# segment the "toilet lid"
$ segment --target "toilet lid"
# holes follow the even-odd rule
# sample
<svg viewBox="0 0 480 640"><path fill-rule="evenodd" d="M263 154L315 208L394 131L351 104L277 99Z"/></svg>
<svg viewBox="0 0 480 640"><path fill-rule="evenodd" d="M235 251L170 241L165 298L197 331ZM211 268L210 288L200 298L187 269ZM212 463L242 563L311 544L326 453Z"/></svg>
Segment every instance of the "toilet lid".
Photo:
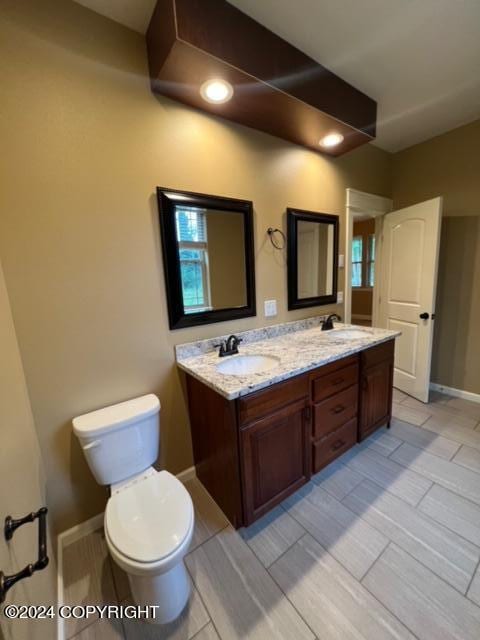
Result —
<svg viewBox="0 0 480 640"><path fill-rule="evenodd" d="M108 501L105 516L105 524L111 542L120 553L138 562L155 562L173 553L184 541L192 524L193 516L193 505L189 494L181 482L173 475L165 471L161 471L112 495Z"/></svg>

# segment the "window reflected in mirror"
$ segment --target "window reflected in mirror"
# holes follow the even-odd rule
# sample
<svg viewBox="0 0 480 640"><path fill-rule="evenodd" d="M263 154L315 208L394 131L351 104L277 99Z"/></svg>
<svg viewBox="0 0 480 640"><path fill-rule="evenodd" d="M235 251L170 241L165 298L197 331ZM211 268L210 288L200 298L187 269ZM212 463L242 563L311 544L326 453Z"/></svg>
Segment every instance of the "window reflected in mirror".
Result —
<svg viewBox="0 0 480 640"><path fill-rule="evenodd" d="M180 262L183 304L185 313L193 313L246 306L246 279L244 229L243 214L229 211L220 211L177 205L175 209L176 230Z"/></svg>

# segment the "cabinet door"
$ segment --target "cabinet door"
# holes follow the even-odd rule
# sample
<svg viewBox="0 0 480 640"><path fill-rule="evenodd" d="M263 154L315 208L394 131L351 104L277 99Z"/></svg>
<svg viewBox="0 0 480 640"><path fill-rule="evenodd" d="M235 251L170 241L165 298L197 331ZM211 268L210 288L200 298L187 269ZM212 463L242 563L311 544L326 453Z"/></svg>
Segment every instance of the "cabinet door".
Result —
<svg viewBox="0 0 480 640"><path fill-rule="evenodd" d="M359 440L362 440L378 428L388 423L391 418L392 392L393 375L393 358L378 363L361 371L360 390L360 409L359 432Z"/></svg>
<svg viewBox="0 0 480 640"><path fill-rule="evenodd" d="M310 476L310 422L306 399L288 405L269 416L261 419L240 431L243 482L244 490L244 523L248 525L307 482Z"/></svg>

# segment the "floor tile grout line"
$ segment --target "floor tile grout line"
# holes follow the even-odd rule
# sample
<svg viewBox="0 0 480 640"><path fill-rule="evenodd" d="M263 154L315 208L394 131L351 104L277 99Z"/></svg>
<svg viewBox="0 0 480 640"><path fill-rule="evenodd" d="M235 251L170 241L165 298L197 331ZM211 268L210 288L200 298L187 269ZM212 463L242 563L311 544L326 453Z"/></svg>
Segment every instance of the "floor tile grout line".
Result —
<svg viewBox="0 0 480 640"><path fill-rule="evenodd" d="M448 441L457 446L457 450L452 454L450 458L446 458L438 455L433 452L429 451L426 447L421 447L417 445L413 444L407 440L403 440L398 436L393 436L400 440L402 440L402 444L408 444L415 447L420 449L426 453L431 453L429 454L434 455L438 458L449 461L452 461L453 456L457 454L459 450L462 446L469 446L467 445L463 445L440 434L436 432L429 432L435 434L436 438L442 437L443 439ZM404 420L401 420L410 426L415 428L422 429L422 427L409 422ZM389 459L401 445L400 445L387 456Z"/></svg>
<svg viewBox="0 0 480 640"><path fill-rule="evenodd" d="M464 593L459 589L450 583L446 581L443 577L437 574L432 568L428 566L421 560L412 555L409 551L404 548L394 541L390 539L390 544L392 544L398 548L419 564L449 587L456 591L462 597L469 600L466 595L467 591Z"/></svg>
<svg viewBox="0 0 480 640"><path fill-rule="evenodd" d="M432 480L433 484L422 498L419 504L432 489L434 485L435 485L445 490L466 501L473 506L480 510L480 504L473 501L469 498L457 492L450 488L446 487L435 481Z"/></svg>
<svg viewBox="0 0 480 640"><path fill-rule="evenodd" d="M424 564L424 562L415 557L402 546L392 539L373 524L369 522L360 514L356 514L358 518L359 518L368 524L374 529L385 537L390 543L395 545L404 551L420 564L426 568L444 582L453 588L459 593L465 597L468 590L463 594L457 587L446 581L443 577L439 575L430 567ZM480 546L463 537L462 535L451 529L443 524L436 521L427 514L418 509L419 514L426 518L436 527L440 526L446 529L477 549L480 552L480 547ZM393 494L376 483L372 481L371 482L384 491L395 497L399 497ZM373 563L372 566L384 552L388 545L388 544ZM476 568L470 580L469 587L475 574ZM417 511L417 506L410 505L413 509ZM480 553L479 554L479 559L476 566L478 568L480 561ZM451 562L444 556L442 556L449 564ZM348 509L347 505L343 505ZM461 569L461 567L457 567L457 569ZM366 573L370 570L369 568ZM428 491L434 486L432 486Z"/></svg>
<svg viewBox="0 0 480 640"><path fill-rule="evenodd" d="M296 540L289 545L287 549L286 549L274 560L270 564L266 565L262 562L260 558L255 551L250 545L247 540L243 539L243 537L239 534L242 539L247 545L253 553L264 569L266 569L269 573L269 568L282 557L300 540L305 536L308 532L283 506L283 504L277 505L290 517L299 525L303 532L301 536Z"/></svg>
<svg viewBox="0 0 480 640"><path fill-rule="evenodd" d="M413 425L435 434L443 437L461 445L465 444L465 443L455 439L451 434L445 436L443 432L429 430L427 423L422 423L422 425ZM451 430L458 429L464 429L468 432L472 434L478 435L478 433L473 429L459 425L449 425L445 428L453 429ZM400 417L396 419L402 420ZM468 444L465 446L473 446ZM413 424L412 422L407 424ZM403 420L405 422L409 421Z"/></svg>
<svg viewBox="0 0 480 640"><path fill-rule="evenodd" d="M480 467L479 470L474 469L466 465L459 462L457 462L453 459L449 461L456 465L459 467L466 469L475 473L480 476ZM462 446L467 446L468 448L468 445L464 445ZM479 453L480 455L480 450Z"/></svg>
<svg viewBox="0 0 480 640"><path fill-rule="evenodd" d="M458 454L463 445L461 443L457 448L455 452L453 452L453 453L449 459L449 461L453 461L454 457ZM450 441L453 442L455 444L459 444L454 441Z"/></svg>
<svg viewBox="0 0 480 640"><path fill-rule="evenodd" d="M113 586L118 606L121 605L117 583L115 577L115 573L113 563L114 562L109 553L108 558L107 558L110 569ZM124 640L128 639L123 619L123 616L120 621L121 628Z"/></svg>
<svg viewBox="0 0 480 640"><path fill-rule="evenodd" d="M479 444L478 449L471 443L466 443L455 439L455 437L450 434L446 435L442 432L432 431L425 426L423 424L420 428L424 429L424 430L437 436L440 436L445 438L456 444L460 447L465 445L466 446L480 450L480 437L479 440ZM465 429L468 431L476 435L480 435L475 430L471 431L470 429ZM449 429L461 428L465 427L459 427L453 426ZM407 423L413 426L418 426L411 423Z"/></svg>
<svg viewBox="0 0 480 640"><path fill-rule="evenodd" d="M385 548L374 562L370 568L363 577L360 583L365 590L384 608L403 626L412 634L412 636L418 640L420 640L419 638L409 626L400 618L385 604L378 599L375 594L372 593L368 587L363 581L375 565L380 559L387 551L391 545L397 546L393 541L389 541L389 542Z"/></svg>
<svg viewBox="0 0 480 640"><path fill-rule="evenodd" d="M452 458L447 458L438 455L432 451L425 447L421 447L412 443L408 441L403 441L402 444L406 444L421 450L422 453L427 453L434 456L439 459L449 462L453 462ZM398 447L393 451L386 457L394 462L399 462L390 457L400 448ZM457 454L460 447L459 447L453 455ZM450 441L454 444L458 444L456 441ZM454 463L458 466L463 466L456 463ZM436 435L440 437L444 437L438 434ZM412 468L408 470L413 471ZM467 466L463 468L468 468ZM416 425L411 425L414 426ZM469 445L464 445L467 446Z"/></svg>
<svg viewBox="0 0 480 640"><path fill-rule="evenodd" d="M473 573L470 581L468 585L465 593L465 597L470 600L470 599L467 595L471 587L477 573L477 571L480 571L480 557L479 560ZM476 602L473 603L478 605L476 606L480 606Z"/></svg>
<svg viewBox="0 0 480 640"><path fill-rule="evenodd" d="M422 561L416 558L408 551L407 551L392 541L392 543L398 547L405 553L411 557L412 559L420 564L436 577L440 580L446 585L454 590L462 597L467 600L469 600L466 595L466 591L464 594L457 588L452 585L430 568L425 565ZM480 609L480 605L475 606Z"/></svg>
<svg viewBox="0 0 480 640"><path fill-rule="evenodd" d="M357 487L368 479L367 477L362 474L359 473L359 475L362 475L362 479L356 484L347 491L341 499L334 495L329 493L329 495L330 495L341 503L344 499L345 498L351 494ZM327 489L324 489L324 490L328 493ZM319 487L322 488L324 487Z"/></svg>
<svg viewBox="0 0 480 640"><path fill-rule="evenodd" d="M214 626L212 620L210 619L197 631L196 631L194 635L187 638L187 640L193 640L198 637L201 632L210 624L212 624L212 626ZM218 632L215 627L214 627L217 634L218 636ZM197 591L198 593L198 588Z"/></svg>
<svg viewBox="0 0 480 640"><path fill-rule="evenodd" d="M246 544L261 566L267 573L271 579L280 591L287 599L300 618L311 632L314 638L317 639L315 634L303 617L293 604L286 594L277 583L267 567L265 567L258 557L257 555L247 542L241 538L245 545ZM200 590L192 576L190 571L187 566L187 571L205 608L210 618L209 622L211 622L220 639L222 638L214 622L213 617L202 596ZM300 538L296 540L293 544L272 563L271 563L270 567L298 542L309 533L302 527L301 527L304 532ZM216 535L230 526L230 523L225 527L214 535ZM207 542L206 540L195 550L197 550ZM189 640L193 640L191 637Z"/></svg>
<svg viewBox="0 0 480 640"><path fill-rule="evenodd" d="M403 465L399 465L401 466L408 471L413 474L420 477L423 480L428 480L433 484L434 481L415 471L408 468ZM351 470L356 472L365 477L364 478L364 479L369 480L377 484L379 484L374 481L368 476L363 473L363 472L356 469L354 469L348 466L348 461L345 466L346 466ZM411 502L409 502L399 495L393 494L407 504L414 507L418 504L423 497L419 499L417 503L413 506ZM394 460L390 461L393 462L397 464L401 464ZM388 488L382 487L383 489L388 491ZM383 456L386 460L390 460L390 458L386 458ZM380 455L382 454L377 454ZM430 486L429 489L431 488Z"/></svg>
<svg viewBox="0 0 480 640"><path fill-rule="evenodd" d="M314 534L307 530L306 531L305 535L310 535L315 541L318 544L333 558L356 580L358 581L358 579L351 571L341 560L337 558L330 552L329 548L319 541ZM302 526L298 520L293 514L289 513L290 516L301 526ZM346 505L342 505L351 512L351 513L357 517L357 514L349 509ZM389 541L389 538L383 534L382 535ZM381 534L375 527L371 527L374 529ZM342 504L342 502L335 498L338 502ZM303 538L303 535L297 542Z"/></svg>
<svg viewBox="0 0 480 640"><path fill-rule="evenodd" d="M457 468L469 471L475 474L480 476L480 474L469 468L454 462L453 460L448 460L444 458L441 458L430 452L419 448L413 445L409 445L419 450L423 453L434 456L436 458L455 465ZM415 470L417 469L412 469L404 463L398 460L394 460L392 457L391 461L396 463L400 465L407 470L429 480L433 483L441 484L427 476L421 471ZM452 489L448 489L455 493L456 493L462 497L468 498L457 492ZM480 503L475 503L479 506L480 506Z"/></svg>
<svg viewBox="0 0 480 640"><path fill-rule="evenodd" d="M194 547L189 549L185 557L187 557L192 553L202 546L204 544L213 538L219 533L223 531L230 526L232 526L230 522L227 519L227 524L214 533L210 535L201 542Z"/></svg>
<svg viewBox="0 0 480 640"><path fill-rule="evenodd" d="M316 640L317 636L310 625L292 601L289 596L282 588L280 584L276 581L274 576L270 573L270 568L285 555L286 552L273 563L272 563L267 571L268 574L274 583L283 595L288 601L297 614L307 627L310 631ZM294 544L301 542L305 537L309 535L312 537L307 530ZM314 538L319 545L320 543ZM289 550L294 546L293 544Z"/></svg>
<svg viewBox="0 0 480 640"><path fill-rule="evenodd" d="M87 629L101 620L101 617L96 617L73 634L75 635L69 635L67 629L67 624L64 628L64 636L65 640L73 640ZM109 566L117 605L121 604L118 599L115 582L111 565L111 560L109 552L106 559ZM99 527L71 543L70 544L78 543L82 539L99 532L103 535L104 530L103 527ZM62 601L65 605L65 585L63 582L62 589L63 587ZM122 622L122 632L125 639L124 628ZM66 555L62 553L62 560L64 561ZM62 571L64 571L64 567L62 567ZM69 546L68 544L65 549Z"/></svg>
<svg viewBox="0 0 480 640"><path fill-rule="evenodd" d="M191 572L185 562L185 568L190 579L195 589L204 608L207 613L209 620L202 628L203 630L210 622L215 630L220 640L222 640L222 637L218 630L216 626L212 615L202 595L199 587L195 581ZM196 550L197 550L203 545L199 545ZM227 527L226 527L220 531L224 531ZM198 633L201 631L200 629Z"/></svg>
<svg viewBox="0 0 480 640"><path fill-rule="evenodd" d="M476 421L472 429L476 428L475 427L477 418L461 411L457 410L448 409L446 405L434 406L427 408L428 404L425 408L419 408L408 405L402 403L402 406L413 411L420 412L424 412L428 414L429 410L434 412L428 417L435 417L443 419L451 418L454 422L457 419L465 419L469 421Z"/></svg>

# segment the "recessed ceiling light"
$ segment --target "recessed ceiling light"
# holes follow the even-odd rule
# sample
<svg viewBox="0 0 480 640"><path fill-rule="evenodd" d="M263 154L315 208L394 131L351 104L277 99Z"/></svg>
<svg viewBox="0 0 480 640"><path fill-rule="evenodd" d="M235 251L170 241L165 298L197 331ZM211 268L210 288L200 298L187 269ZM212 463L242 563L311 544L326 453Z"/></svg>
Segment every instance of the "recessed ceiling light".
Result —
<svg viewBox="0 0 480 640"><path fill-rule="evenodd" d="M328 148L336 146L341 143L344 139L343 135L339 133L334 132L325 136L321 139L319 144L324 147Z"/></svg>
<svg viewBox="0 0 480 640"><path fill-rule="evenodd" d="M212 79L203 83L200 89L200 92L203 99L211 103L218 104L224 103L231 99L233 92L233 86L228 82L221 79Z"/></svg>

